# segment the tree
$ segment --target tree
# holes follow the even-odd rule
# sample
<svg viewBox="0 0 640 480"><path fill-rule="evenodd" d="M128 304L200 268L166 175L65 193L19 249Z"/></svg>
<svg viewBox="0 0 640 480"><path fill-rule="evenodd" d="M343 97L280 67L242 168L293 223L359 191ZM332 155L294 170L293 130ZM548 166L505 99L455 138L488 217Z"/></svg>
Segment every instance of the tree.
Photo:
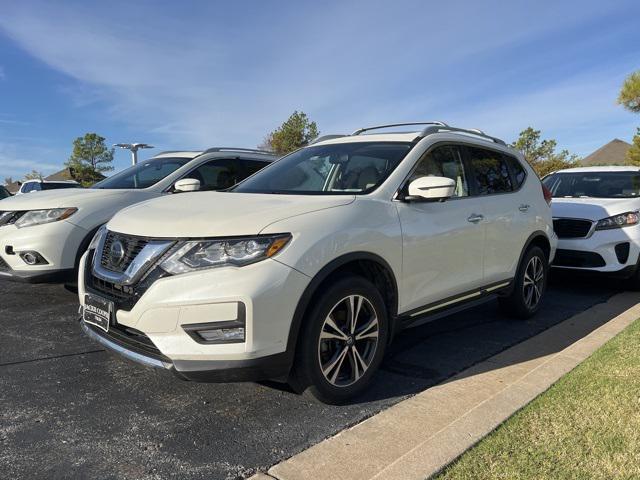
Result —
<svg viewBox="0 0 640 480"><path fill-rule="evenodd" d="M632 141L632 145L628 151L625 159L627 164L636 166L640 166L640 128L638 128L637 132Z"/></svg>
<svg viewBox="0 0 640 480"><path fill-rule="evenodd" d="M108 149L105 143L105 138L95 133L86 133L83 137L79 137L74 140L72 153L65 165L72 171L75 179L85 186L88 186L103 178L102 173L113 170L112 162L114 155L114 148Z"/></svg>
<svg viewBox="0 0 640 480"><path fill-rule="evenodd" d="M623 83L617 102L633 113L640 113L640 71L636 71L628 76Z"/></svg>
<svg viewBox="0 0 640 480"><path fill-rule="evenodd" d="M317 137L319 133L317 126L315 122L310 122L306 114L303 112L294 111L292 115L278 128L272 132L265 138L264 142L260 147L271 151L279 155L284 155L304 146Z"/></svg>
<svg viewBox="0 0 640 480"><path fill-rule="evenodd" d="M534 169L539 176L542 177L556 170L573 166L579 159L578 155L572 154L567 150L562 150L556 153L557 141L552 139L547 139L541 140L541 131L529 127L520 133L518 139L511 144L512 147L521 151L527 161Z"/></svg>
<svg viewBox="0 0 640 480"><path fill-rule="evenodd" d="M11 177L5 177L4 181L6 185L9 185L13 183L13 178Z"/></svg>
<svg viewBox="0 0 640 480"><path fill-rule="evenodd" d="M25 180L42 180L43 176L41 172L39 172L34 169L33 171L24 175ZM7 180L6 178L5 181Z"/></svg>

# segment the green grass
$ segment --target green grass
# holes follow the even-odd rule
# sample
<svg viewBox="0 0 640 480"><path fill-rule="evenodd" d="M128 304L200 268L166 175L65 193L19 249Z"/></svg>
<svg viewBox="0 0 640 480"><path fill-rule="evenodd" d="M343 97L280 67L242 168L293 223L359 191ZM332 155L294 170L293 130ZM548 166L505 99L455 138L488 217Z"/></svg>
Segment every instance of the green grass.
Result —
<svg viewBox="0 0 640 480"><path fill-rule="evenodd" d="M440 474L437 479L572 479L640 479L640 319L597 351L593 355L540 396L516 414Z"/></svg>

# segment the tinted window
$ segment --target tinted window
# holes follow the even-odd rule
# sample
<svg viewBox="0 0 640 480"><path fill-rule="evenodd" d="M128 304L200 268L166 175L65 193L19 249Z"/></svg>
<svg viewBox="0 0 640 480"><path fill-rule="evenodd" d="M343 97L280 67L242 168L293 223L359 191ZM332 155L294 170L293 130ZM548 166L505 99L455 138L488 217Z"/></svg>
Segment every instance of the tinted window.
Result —
<svg viewBox="0 0 640 480"><path fill-rule="evenodd" d="M78 188L81 186L80 185L72 183L43 183L42 185L41 183L42 190L64 189L73 188Z"/></svg>
<svg viewBox="0 0 640 480"><path fill-rule="evenodd" d="M513 190L512 183L507 163L502 154L489 150L477 148L469 148L470 155L473 171L473 175L479 194L484 195L499 193L509 192Z"/></svg>
<svg viewBox="0 0 640 480"><path fill-rule="evenodd" d="M450 178L455 181L456 185L454 196L459 197L464 197L469 195L468 183L464 167L459 148L454 146L439 146L427 153L419 162L416 169L409 179L411 181L424 176L437 176Z"/></svg>
<svg viewBox="0 0 640 480"><path fill-rule="evenodd" d="M510 164L513 176L514 183L514 189L517 189L521 187L526 177L526 172L520 162L515 158L508 155L504 155L509 164Z"/></svg>
<svg viewBox="0 0 640 480"><path fill-rule="evenodd" d="M634 171L621 172L606 172L558 173L550 175L544 178L543 183L552 193L553 197L584 197L607 198L631 198L640 196L640 172Z"/></svg>
<svg viewBox="0 0 640 480"><path fill-rule="evenodd" d="M167 157L143 161L134 166L128 168L96 184L91 188L106 189L138 189L150 187L166 177L190 161L190 158L174 157Z"/></svg>
<svg viewBox="0 0 640 480"><path fill-rule="evenodd" d="M351 194L366 193L373 190L384 181L411 149L412 145L407 142L352 142L346 143L313 146L301 149L281 159L255 175L233 190L238 192L296 194Z"/></svg>
<svg viewBox="0 0 640 480"><path fill-rule="evenodd" d="M4 187L0 186L0 199L6 198L10 196L9 192Z"/></svg>
<svg viewBox="0 0 640 480"><path fill-rule="evenodd" d="M201 185L201 190L219 190L229 188L237 183L242 179L241 166L240 161L233 159L217 159L204 163L189 173L185 175L185 178L191 178L199 180Z"/></svg>
<svg viewBox="0 0 640 480"><path fill-rule="evenodd" d="M245 176L250 176L257 172L269 164L269 162L265 162L253 160L239 160L243 165L245 169Z"/></svg>

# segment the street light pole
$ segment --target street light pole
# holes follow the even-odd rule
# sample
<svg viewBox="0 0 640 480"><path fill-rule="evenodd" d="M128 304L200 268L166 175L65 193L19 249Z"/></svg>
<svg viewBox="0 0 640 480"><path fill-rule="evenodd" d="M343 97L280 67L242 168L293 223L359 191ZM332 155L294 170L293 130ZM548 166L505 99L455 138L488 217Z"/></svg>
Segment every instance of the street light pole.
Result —
<svg viewBox="0 0 640 480"><path fill-rule="evenodd" d="M137 153L139 149L155 148L151 145L140 143L119 143L112 146L130 150L132 157L132 165L137 165Z"/></svg>

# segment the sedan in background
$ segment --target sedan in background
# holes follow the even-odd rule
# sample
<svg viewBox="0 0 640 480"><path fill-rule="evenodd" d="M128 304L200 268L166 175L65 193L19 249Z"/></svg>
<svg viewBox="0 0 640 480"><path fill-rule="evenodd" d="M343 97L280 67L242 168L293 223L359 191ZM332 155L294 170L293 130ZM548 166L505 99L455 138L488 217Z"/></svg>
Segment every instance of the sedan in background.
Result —
<svg viewBox="0 0 640 480"><path fill-rule="evenodd" d="M550 174L543 179L543 184L553 193L552 208L554 229L558 237L558 248L553 265L558 268L597 272L628 279L632 288L636 289L640 288L640 271L638 267L640 251L640 229L639 222L640 200L640 167L609 167L603 166L565 169Z"/></svg>

